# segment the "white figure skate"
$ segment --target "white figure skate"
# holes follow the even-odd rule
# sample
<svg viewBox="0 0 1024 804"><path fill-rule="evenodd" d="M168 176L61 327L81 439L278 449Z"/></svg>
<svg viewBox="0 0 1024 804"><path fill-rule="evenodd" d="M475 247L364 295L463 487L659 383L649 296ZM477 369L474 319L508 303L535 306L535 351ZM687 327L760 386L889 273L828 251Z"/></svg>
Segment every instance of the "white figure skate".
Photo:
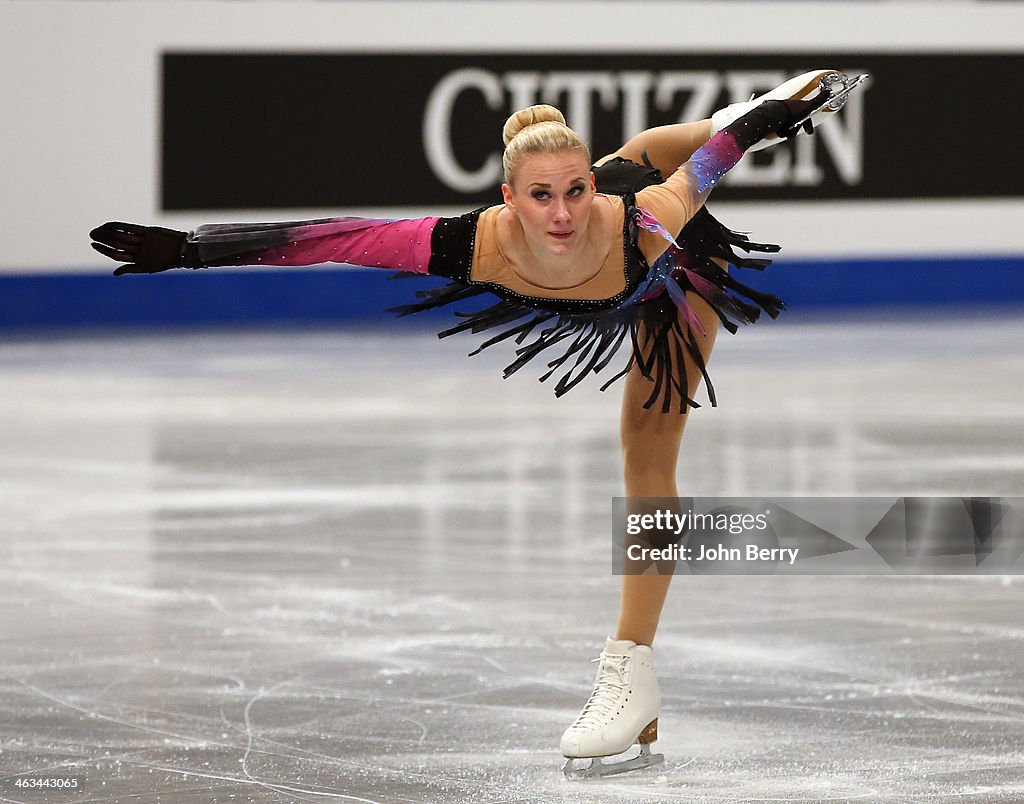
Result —
<svg viewBox="0 0 1024 804"><path fill-rule="evenodd" d="M654 672L652 651L649 646L639 646L628 640L615 641L609 638L599 660L599 667L594 689L577 720L563 733L560 746L566 761L561 769L567 778L576 779L606 776L655 765L664 761L663 754L651 754L649 745L657 740L657 722L660 710L660 692ZM600 759L624 753L639 742L639 754L631 758L604 762ZM574 764L580 759L590 763Z"/></svg>
<svg viewBox="0 0 1024 804"><path fill-rule="evenodd" d="M852 77L835 70L814 70L791 79L765 94L745 102L732 104L712 114L711 137L766 100L808 99L819 93L822 102L800 120L794 122L793 127L798 133L815 127L843 107L848 97L853 90L866 84L869 79L869 74L862 74ZM773 133L752 146L748 151L757 151L785 141Z"/></svg>

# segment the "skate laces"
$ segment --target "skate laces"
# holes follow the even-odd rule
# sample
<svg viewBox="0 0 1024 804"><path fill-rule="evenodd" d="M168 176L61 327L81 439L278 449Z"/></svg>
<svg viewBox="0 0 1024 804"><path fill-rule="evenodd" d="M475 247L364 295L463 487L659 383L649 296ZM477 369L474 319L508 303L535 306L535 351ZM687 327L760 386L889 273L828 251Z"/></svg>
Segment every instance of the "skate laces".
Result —
<svg viewBox="0 0 1024 804"><path fill-rule="evenodd" d="M627 678L631 657L627 655L609 655L603 654L592 662L600 662L598 674L594 690L573 726L574 730L605 722L616 707L622 692L627 685Z"/></svg>

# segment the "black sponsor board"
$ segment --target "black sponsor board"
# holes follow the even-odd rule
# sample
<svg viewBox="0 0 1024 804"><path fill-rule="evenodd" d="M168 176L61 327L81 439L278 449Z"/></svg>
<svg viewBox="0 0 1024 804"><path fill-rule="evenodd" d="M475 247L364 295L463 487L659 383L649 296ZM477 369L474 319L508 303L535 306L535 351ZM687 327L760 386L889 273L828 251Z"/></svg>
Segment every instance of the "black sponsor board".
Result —
<svg viewBox="0 0 1024 804"><path fill-rule="evenodd" d="M880 199L1024 196L1024 168L1013 144L1024 122L1024 111L1008 92L1024 75L1022 54L947 54L810 53L744 56L716 54L568 55L533 54L213 53L170 52L162 55L161 200L164 210L463 205L466 209L499 200L501 127L509 112L533 102L554 102L591 143L595 157L614 151L628 135L641 128L710 116L711 111L769 88L776 80L821 66L871 73L873 80L864 92L855 95L837 120L811 138L750 155L715 193L716 199Z"/></svg>

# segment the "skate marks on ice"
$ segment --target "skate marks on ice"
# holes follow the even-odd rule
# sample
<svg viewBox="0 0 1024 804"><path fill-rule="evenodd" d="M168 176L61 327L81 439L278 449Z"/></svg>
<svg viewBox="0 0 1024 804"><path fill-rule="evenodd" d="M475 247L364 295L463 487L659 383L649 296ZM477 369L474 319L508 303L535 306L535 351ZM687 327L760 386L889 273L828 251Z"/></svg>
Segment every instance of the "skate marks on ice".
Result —
<svg viewBox="0 0 1024 804"><path fill-rule="evenodd" d="M1007 659L1024 649L1024 635L1010 601L1022 592L1019 579L962 579L952 582L924 577L912 579L805 579L790 585L780 578L759 580L752 587L735 578L727 582L695 579L687 634L669 633L659 647L673 669L662 686L669 691L664 708L691 714L675 723L687 733L669 732L660 747L668 756L693 755L703 759L687 770L705 793L730 791L739 800L774 798L805 800L851 799L917 801L1012 801L1021 794L1024 763L1024 680Z"/></svg>
<svg viewBox="0 0 1024 804"><path fill-rule="evenodd" d="M39 671L21 680L27 700L13 709L26 733L5 749L47 751L63 767L84 768L90 779L119 791L158 789L194 800L221 800L228 791L260 796L301 790L339 793L373 801L646 800L645 795L696 800L807 800L884 799L884 794L977 796L977 801L1011 800L1020 776L1019 734L1022 693L1012 667L1000 666L997 653L1020 656L1011 627L975 628L970 617L941 623L925 611L933 602L900 619L855 607L865 587L845 580L839 600L855 609L830 615L794 609L788 592L763 582L749 593L761 602L757 617L745 606L728 606L744 589L701 591L702 610L693 612L687 637L662 640L663 687L676 692L667 696L659 749L670 758L659 774L603 780L581 792L553 784L558 759L548 741L586 686L566 691L564 666L572 660L552 644L466 633L389 640L348 636L352 653L376 655L374 663L343 656L298 659L317 650L307 639L290 651L287 636L267 625L247 627L250 646L231 633L220 650L195 636L189 639L208 669L189 668L155 643L148 648L159 662L96 662L64 673ZM970 595L984 607L1006 600L996 589L974 587ZM252 678L213 675L210 666L230 660ZM950 643L973 651L936 671L936 658L950 654ZM944 597L949 590L916 586L900 598ZM832 640L807 626L814 622L847 631ZM386 601L349 598L349 606L386 610ZM409 607L399 605L388 617L410 617ZM169 631L182 637L185 625L171 621ZM799 592L822 594L821 586L808 585ZM554 655L538 668L537 652Z"/></svg>
<svg viewBox="0 0 1024 804"><path fill-rule="evenodd" d="M561 778L558 738L591 691L594 656L618 602L605 548L610 499L619 488L615 396L586 392L568 406L535 382L500 382L494 368L435 341L306 334L10 342L0 348L0 505L5 514L0 536L0 799L37 801L9 786L19 773L81 775L86 793L51 800L170 802L259 801L488 802L807 801L1013 801L1021 799L1024 632L1020 619L1024 587L1017 578L681 578L670 596L655 655L664 701L655 751L666 755L665 765L619 777L571 782ZM1019 323L996 324L995 349L977 344L973 329L951 343L928 326L876 332L815 329L811 352L797 326L720 349L714 377L730 404L693 416L681 478L700 494L1009 492L1021 480L1014 454L1023 432ZM962 386L948 382L950 350L973 354ZM872 357L885 347L895 356L881 365Z"/></svg>

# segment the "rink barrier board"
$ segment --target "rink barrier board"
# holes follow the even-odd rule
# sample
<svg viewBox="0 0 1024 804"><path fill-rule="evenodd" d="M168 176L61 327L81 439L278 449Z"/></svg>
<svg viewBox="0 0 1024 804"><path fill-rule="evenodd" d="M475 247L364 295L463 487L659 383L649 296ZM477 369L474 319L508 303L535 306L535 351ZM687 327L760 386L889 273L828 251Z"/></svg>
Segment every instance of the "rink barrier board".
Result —
<svg viewBox="0 0 1024 804"><path fill-rule="evenodd" d="M340 324L395 319L386 309L413 301L415 291L443 281L435 278L390 279L394 274L373 269L334 268L209 272L174 271L153 276L123 276L75 273L21 274L0 275L0 330L77 326L232 324ZM855 311L890 306L1010 305L1024 303L1024 256L837 261L779 261L765 273L738 269L735 275L743 282L784 299L789 309L782 318L808 310L842 307ZM451 313L443 310L413 316L412 321L451 319Z"/></svg>

